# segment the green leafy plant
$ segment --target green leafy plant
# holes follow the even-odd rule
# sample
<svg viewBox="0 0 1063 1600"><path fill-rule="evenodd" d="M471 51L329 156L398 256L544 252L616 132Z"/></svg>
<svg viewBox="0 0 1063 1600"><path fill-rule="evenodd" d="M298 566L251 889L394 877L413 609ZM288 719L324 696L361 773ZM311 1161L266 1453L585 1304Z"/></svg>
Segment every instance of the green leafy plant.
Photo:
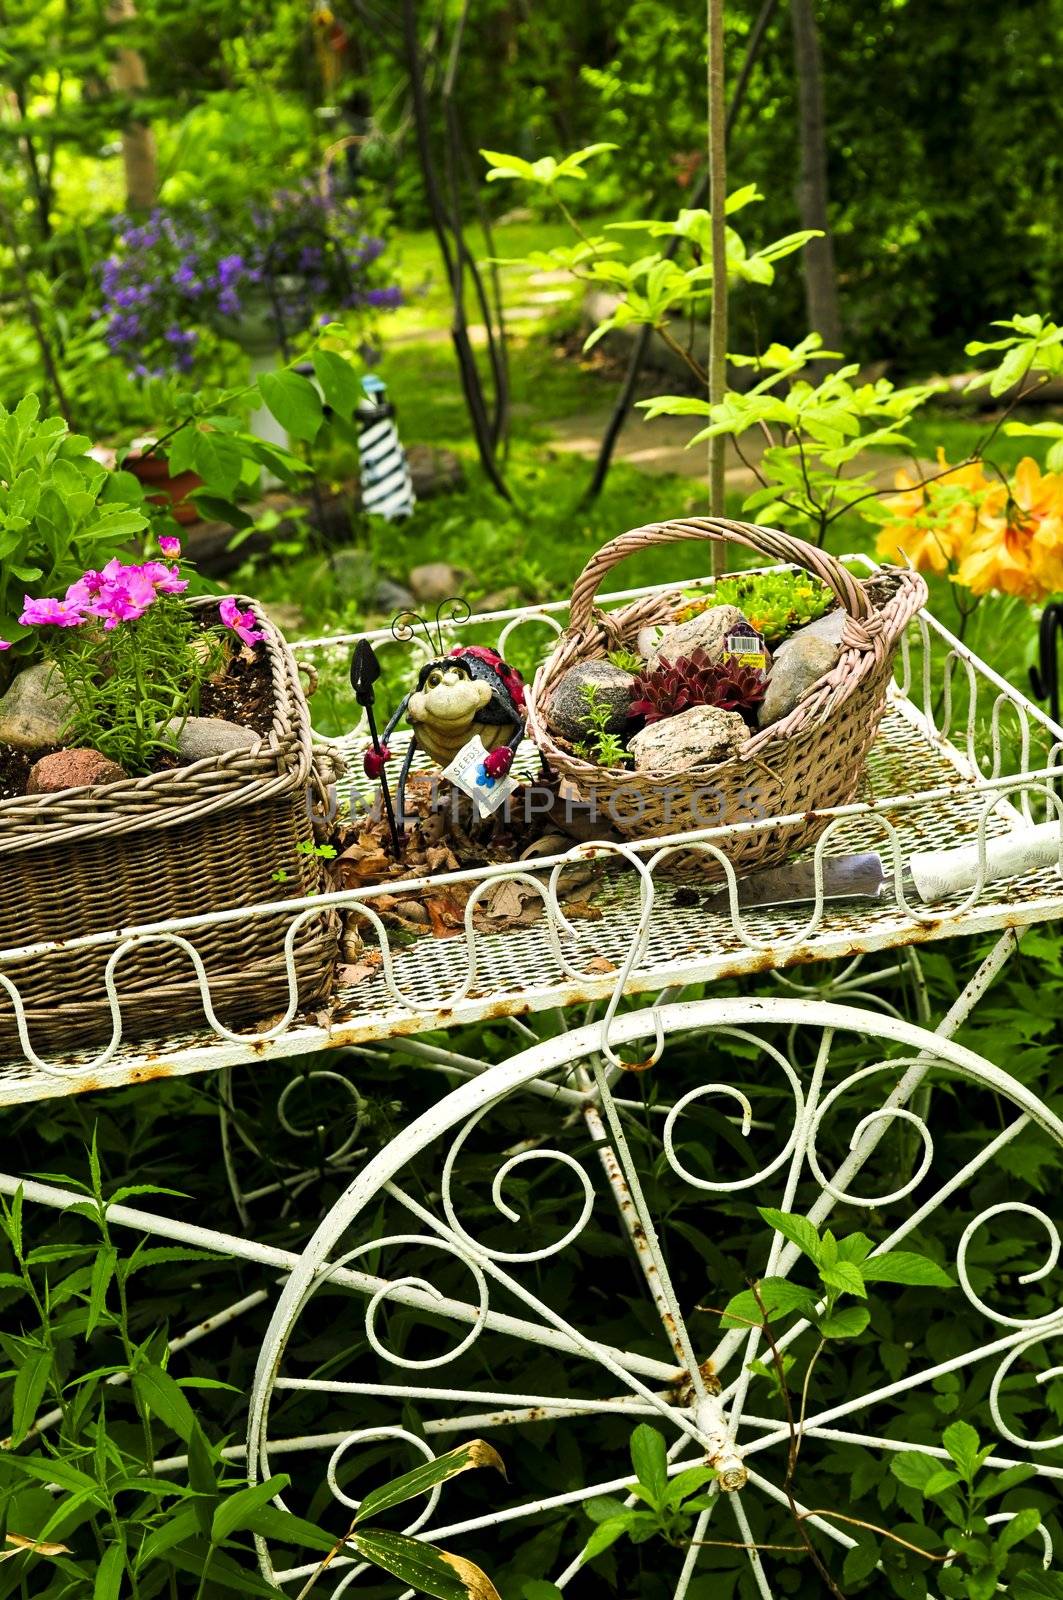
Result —
<svg viewBox="0 0 1063 1600"><path fill-rule="evenodd" d="M987 386L991 397L998 399L1017 389L1018 398L1024 398L1051 380L1063 377L1063 328L1050 318L1037 314L1018 314L1009 319L997 321L993 325L1010 331L1004 337L990 341L970 341L965 348L965 354L975 356L990 352L1002 352L995 367L974 377L968 386L972 388ZM1050 471L1063 471L1063 422L1056 420L1036 422L1010 421L1004 423L1003 430L1007 436L1047 438L1053 441L1048 450L1045 463Z"/></svg>
<svg viewBox="0 0 1063 1600"><path fill-rule="evenodd" d="M975 1428L962 1420L949 1425L941 1438L948 1460L916 1451L896 1454L889 1464L894 1477L902 1487L899 1498L916 1520L922 1522L931 1508L943 1514L948 1523L941 1535L952 1559L934 1577L941 1594L959 1600L989 1600L1000 1590L1021 1600L1063 1593L1058 1574L1014 1571L1015 1549L1029 1539L1036 1544L1042 1516L1036 1507L992 1513L989 1504L1035 1477L1033 1465L1019 1465L995 1473L984 1469L994 1446L982 1446ZM847 1577L867 1576L874 1566L874 1550L859 1546L860 1557L846 1562Z"/></svg>
<svg viewBox="0 0 1063 1600"><path fill-rule="evenodd" d="M730 363L764 374L746 393L730 391L718 405L696 396L661 396L639 403L649 416L707 416L708 424L689 441L690 445L719 436L731 437L741 459L758 480L758 487L744 498L743 510L761 521L795 524L809 531L817 544L823 545L833 524L851 510L875 500L873 469L858 464L868 450L912 446L904 427L935 390L933 383L897 388L886 378L861 383L857 364L842 365L814 383L807 375L811 363L838 359L838 353L823 350L821 337L813 332L793 348L774 343L758 357L729 355ZM753 437L765 441L759 455L749 453Z"/></svg>
<svg viewBox="0 0 1063 1600"><path fill-rule="evenodd" d="M176 1193L149 1185L122 1186L106 1196L95 1136L89 1154L89 1183L64 1175L62 1183L85 1197L69 1208L96 1235L91 1243L31 1245L24 1225L24 1191L0 1200L0 1230L13 1269L0 1274L0 1292L23 1313L20 1330L0 1333L12 1427L0 1457L0 1520L5 1536L0 1594L27 1594L30 1575L36 1580L32 1593L53 1599L78 1594L113 1600L176 1592L191 1577L196 1600L218 1593L276 1597L280 1591L260 1577L251 1535L324 1558L301 1592L306 1596L339 1551L350 1546L366 1561L437 1600L497 1600L496 1590L478 1567L421 1541L372 1524L385 1512L476 1466L503 1467L494 1449L476 1439L366 1494L351 1526L340 1539L271 1503L291 1484L287 1473L251 1485L232 1472L219 1443L209 1441L190 1398L197 1389L227 1391L231 1386L210 1377L175 1378L168 1369L169 1345L158 1330L140 1338L133 1331L133 1289L151 1269L213 1260L207 1251L139 1242L129 1254L120 1249L108 1212L132 1195ZM164 1477L156 1468L175 1440L185 1455L183 1469ZM91 1342L91 1371L77 1371Z"/></svg>
<svg viewBox="0 0 1063 1600"><path fill-rule="evenodd" d="M698 648L689 656L679 657L674 663L661 658L656 666L637 675L630 713L643 717L648 724L677 715L693 707L707 705L749 714L762 701L766 692L766 680L755 670L732 661L713 663L703 649Z"/></svg>
<svg viewBox="0 0 1063 1600"><path fill-rule="evenodd" d="M149 522L140 485L127 473L111 473L88 454L90 440L69 432L60 417L41 417L38 398L27 394L11 412L0 406L0 637L15 646L16 654L24 654L35 642L29 628L17 622L26 586L56 590L65 588L123 540L143 530Z"/></svg>
<svg viewBox="0 0 1063 1600"><path fill-rule="evenodd" d="M591 682L583 685L580 691L587 705L586 719L589 725L585 740L577 746L577 753L585 759L606 767L621 766L628 762L628 753L619 735L609 730L608 725L614 714L614 708L603 699L599 692L598 686Z"/></svg>
<svg viewBox="0 0 1063 1600"><path fill-rule="evenodd" d="M607 652L606 659L618 669L634 673L640 671L645 665L644 659L638 652L623 648L618 648Z"/></svg>
<svg viewBox="0 0 1063 1600"><path fill-rule="evenodd" d="M777 572L732 574L719 579L711 594L699 597L683 607L677 614L677 621L686 621L715 605L732 604L738 607L751 624L772 647L797 629L825 614L834 602L832 593L820 580L805 572L784 570Z"/></svg>
<svg viewBox="0 0 1063 1600"><path fill-rule="evenodd" d="M829 1229L822 1232L806 1217L764 1207L758 1208L759 1216L799 1250L815 1268L819 1281L819 1288L811 1290L782 1277L766 1277L729 1300L720 1323L725 1328L760 1325L766 1316L774 1318L796 1312L815 1326L823 1339L851 1338L863 1333L871 1320L868 1305L839 1306L840 1299L847 1296L867 1302L867 1285L880 1282L937 1288L955 1287L952 1279L934 1260L913 1251L874 1252L871 1240L860 1231L838 1240Z"/></svg>
<svg viewBox="0 0 1063 1600"><path fill-rule="evenodd" d="M623 1537L637 1544L658 1537L679 1548L689 1539L697 1514L709 1505L709 1497L703 1492L716 1476L715 1469L705 1464L690 1466L669 1475L665 1438L651 1426L642 1423L631 1433L630 1450L635 1477L630 1487L630 1497L638 1503L631 1505L614 1496L597 1496L586 1502L585 1511L595 1526L580 1556L583 1565L595 1559Z"/></svg>
<svg viewBox="0 0 1063 1600"><path fill-rule="evenodd" d="M670 331L673 322L704 302L711 293L711 217L701 208L682 209L674 220L642 219L607 224L607 231L641 232L651 238L679 242L686 252L685 262L674 259L672 250L653 249L629 261L620 258L621 247L616 240L587 235L556 190L565 179L586 180L584 165L589 158L616 149L615 145L600 142L563 159L548 157L532 163L498 152L480 151L488 164L487 181L515 178L551 196L576 236L575 244L539 251L519 259L542 270L564 270L594 286L614 292L619 298L615 309L598 323L583 346L589 350L614 329L630 326L651 326L704 386L708 375L689 348ZM733 226L726 229L727 282L767 285L775 279L775 262L795 252L816 235L815 230L801 230L751 251ZM753 183L727 197L726 214L730 217L763 197Z"/></svg>

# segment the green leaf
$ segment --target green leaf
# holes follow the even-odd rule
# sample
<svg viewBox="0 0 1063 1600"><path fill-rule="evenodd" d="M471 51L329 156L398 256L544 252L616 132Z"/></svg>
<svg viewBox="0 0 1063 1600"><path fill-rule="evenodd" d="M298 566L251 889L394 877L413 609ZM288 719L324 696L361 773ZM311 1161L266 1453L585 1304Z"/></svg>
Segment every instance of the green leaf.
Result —
<svg viewBox="0 0 1063 1600"><path fill-rule="evenodd" d="M812 1222L802 1216L766 1207L759 1207L758 1211L763 1220L776 1230L814 1261L818 1260L820 1245L819 1231Z"/></svg>
<svg viewBox="0 0 1063 1600"><path fill-rule="evenodd" d="M872 1541L867 1540L865 1535L865 1542L860 1542L848 1551L843 1565L842 1580L846 1585L855 1584L870 1576L877 1566L879 1558L878 1545Z"/></svg>
<svg viewBox="0 0 1063 1600"><path fill-rule="evenodd" d="M290 436L311 442L319 431L323 418L321 399L314 385L298 374L286 369L271 373L264 373L259 377L258 385L262 398L268 409Z"/></svg>
<svg viewBox="0 0 1063 1600"><path fill-rule="evenodd" d="M554 1583L541 1579L532 1579L524 1584L521 1591L522 1600L565 1600L562 1592Z"/></svg>
<svg viewBox="0 0 1063 1600"><path fill-rule="evenodd" d="M107 1291L115 1272L117 1261L117 1249L112 1246L102 1246L99 1251L92 1266L91 1287L85 1335L86 1339L91 1336L105 1311Z"/></svg>
<svg viewBox="0 0 1063 1600"><path fill-rule="evenodd" d="M350 421L361 396L361 385L350 363L334 352L318 348L311 356L312 364L326 403L345 420Z"/></svg>
<svg viewBox="0 0 1063 1600"><path fill-rule="evenodd" d="M136 1564L138 1572L147 1566L165 1551L195 1536L200 1523L196 1507L185 1506L178 1509L146 1537L137 1553Z"/></svg>
<svg viewBox="0 0 1063 1600"><path fill-rule="evenodd" d="M891 1251L869 1257L860 1267L865 1282L890 1282L903 1285L948 1288L954 1287L954 1282L944 1270L931 1260L914 1252L900 1251Z"/></svg>
<svg viewBox="0 0 1063 1600"><path fill-rule="evenodd" d="M922 1452L905 1450L893 1456L890 1461L890 1472L901 1483L924 1494L926 1484L940 1469L941 1465L940 1461Z"/></svg>
<svg viewBox="0 0 1063 1600"><path fill-rule="evenodd" d="M188 1444L197 1426L196 1419L187 1399L173 1378L157 1365L146 1365L134 1371L132 1378L133 1386L139 1400L182 1440Z"/></svg>
<svg viewBox="0 0 1063 1600"><path fill-rule="evenodd" d="M271 1500L291 1483L287 1474L280 1474L262 1482L242 1489L222 1499L214 1513L210 1536L212 1544L221 1544L234 1533L245 1527L247 1517Z"/></svg>
<svg viewBox="0 0 1063 1600"><path fill-rule="evenodd" d="M839 1259L829 1265L824 1264L819 1267L820 1276L824 1284L834 1290L864 1297L866 1293L862 1270L853 1262Z"/></svg>
<svg viewBox="0 0 1063 1600"><path fill-rule="evenodd" d="M627 1512L599 1523L592 1532L580 1556L580 1565L585 1565L599 1556L626 1533L634 1513Z"/></svg>
<svg viewBox="0 0 1063 1600"><path fill-rule="evenodd" d="M493 1467L505 1477L505 1471L501 1458L491 1445L479 1438L454 1449L385 1484L365 1497L358 1510L356 1521L361 1522L373 1519L393 1507L427 1492L434 1487L465 1471L484 1466Z"/></svg>
<svg viewBox="0 0 1063 1600"><path fill-rule="evenodd" d="M947 1428L942 1437L942 1441L951 1458L965 1478L969 1480L974 1476L981 1464L980 1455L980 1442L976 1430L968 1423L958 1420Z"/></svg>
<svg viewBox="0 0 1063 1600"><path fill-rule="evenodd" d="M351 1532L348 1542L366 1559L390 1573L404 1583L438 1600L499 1600L497 1590L484 1573L472 1563L404 1534L367 1529Z"/></svg>
<svg viewBox="0 0 1063 1600"><path fill-rule="evenodd" d="M275 1542L296 1546L304 1546L326 1553L334 1549L335 1539L310 1522L272 1505L263 1505L246 1518L246 1531L259 1534Z"/></svg>
<svg viewBox="0 0 1063 1600"><path fill-rule="evenodd" d="M762 1326L765 1311L770 1319L798 1310L803 1316L812 1316L819 1299L814 1293L782 1278L767 1278L760 1281L757 1287L764 1309L763 1313L752 1291L747 1290L733 1297L728 1303L720 1320L720 1328Z"/></svg>
<svg viewBox="0 0 1063 1600"><path fill-rule="evenodd" d="M239 1564L216 1547L211 1547L206 1558L195 1549L176 1546L161 1553L161 1558L165 1564L181 1572L189 1573L202 1579L205 1571L209 1583L199 1591L205 1596L209 1595L214 1599L216 1586L235 1591L242 1596L265 1597L265 1600L280 1600L281 1591L251 1572L244 1561ZM206 1568L207 1558L211 1564Z"/></svg>
<svg viewBox="0 0 1063 1600"><path fill-rule="evenodd" d="M870 1311L864 1306L849 1306L835 1311L830 1315L820 1320L817 1325L822 1336L829 1339L850 1338L859 1336L866 1328L870 1320Z"/></svg>
<svg viewBox="0 0 1063 1600"><path fill-rule="evenodd" d="M254 527L254 518L231 501L213 494L206 490L196 490L190 497L206 519L222 522L237 529L248 529Z"/></svg>
<svg viewBox="0 0 1063 1600"><path fill-rule="evenodd" d="M13 1446L18 1445L25 1437L35 1420L52 1371L52 1356L49 1350L35 1352L20 1364L16 1373L14 1385L11 1441Z"/></svg>
<svg viewBox="0 0 1063 1600"><path fill-rule="evenodd" d="M193 457L195 471L203 478L207 489L225 499L234 492L240 481L243 463L243 454L238 445L226 434L216 431L206 432L196 430Z"/></svg>
<svg viewBox="0 0 1063 1600"><path fill-rule="evenodd" d="M660 1505L667 1487L667 1450L664 1438L656 1429L646 1424L639 1424L631 1434L630 1451L633 1468L651 1504L656 1507Z"/></svg>
<svg viewBox="0 0 1063 1600"><path fill-rule="evenodd" d="M113 1543L108 1545L98 1565L93 1592L93 1600L118 1600L125 1568L125 1550L123 1544Z"/></svg>
<svg viewBox="0 0 1063 1600"><path fill-rule="evenodd" d="M1036 1508L1030 1507L1017 1512L1009 1522L1003 1525L996 1537L996 1543L1001 1550L1010 1550L1018 1543L1032 1534L1039 1528L1041 1521L1041 1512Z"/></svg>

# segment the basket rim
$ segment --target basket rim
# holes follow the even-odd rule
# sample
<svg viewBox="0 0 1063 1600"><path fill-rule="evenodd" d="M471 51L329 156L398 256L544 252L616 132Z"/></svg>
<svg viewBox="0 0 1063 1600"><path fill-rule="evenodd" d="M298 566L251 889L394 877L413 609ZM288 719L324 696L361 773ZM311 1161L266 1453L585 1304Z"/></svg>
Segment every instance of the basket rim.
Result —
<svg viewBox="0 0 1063 1600"><path fill-rule="evenodd" d="M925 605L929 592L924 578L909 567L882 566L857 582L869 599L871 616L863 625L851 619L844 625L842 650L835 665L806 690L795 708L779 721L754 732L722 761L680 771L651 771L602 767L581 757L557 742L546 722L551 695L564 671L581 661L600 658L601 646L607 642L607 630L600 621L594 636L567 629L536 674L527 696L527 729L546 762L585 790L645 785L651 789L715 776L739 763L771 757L772 746L781 747L823 728L837 709L851 696L879 663L889 661L909 621ZM622 631L625 616L640 609L638 602L609 614L610 630ZM885 579L894 583L893 593L883 602L877 602L873 592ZM658 598L662 606L673 606L682 586Z"/></svg>
<svg viewBox="0 0 1063 1600"><path fill-rule="evenodd" d="M32 848L44 843L132 831L146 826L171 827L215 811L253 804L310 783L315 767L309 713L295 658L279 630L255 598L238 594L232 598L253 613L256 627L266 636L261 643L271 670L273 693L273 724L268 734L259 735L252 745L172 769L100 785L68 789L55 794L14 796L0 801L0 852ZM224 595L189 598L183 602L194 612L217 606Z"/></svg>

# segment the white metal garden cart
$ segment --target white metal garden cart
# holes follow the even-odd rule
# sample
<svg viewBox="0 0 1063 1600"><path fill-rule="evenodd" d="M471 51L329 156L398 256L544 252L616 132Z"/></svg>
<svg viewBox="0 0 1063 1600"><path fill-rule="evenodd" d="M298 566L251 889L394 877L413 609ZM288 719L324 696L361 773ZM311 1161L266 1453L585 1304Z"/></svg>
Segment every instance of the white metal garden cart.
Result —
<svg viewBox="0 0 1063 1600"><path fill-rule="evenodd" d="M958 1378L977 1382L995 1466L1028 1461L1049 1481L1063 1478L1043 1457L1063 1443L1048 1424L1042 1388L1062 1370L1050 1360L1013 1398L1024 1357L1063 1341L1063 1308L1050 1286L1061 1248L1057 1205L1015 1180L1005 1201L951 1215L1032 1132L1063 1150L1063 1123L1010 1068L966 1049L956 1035L1028 928L1063 918L1061 865L987 883L986 841L1062 816L1059 781L1063 731L925 612L911 622L860 799L835 809L816 849L816 902L745 910L690 896L666 868L677 847L719 849L731 828L619 846L573 845L550 856L431 879L462 888L465 921L455 937L401 942L371 906L372 886L237 913L297 917L332 905L363 924L374 954L326 1015L301 1012L293 966L288 1009L255 1033L231 1031L206 1006L203 1029L145 1043L126 1043L119 1024L105 1049L45 1060L24 1031L22 1056L0 1068L0 1102L10 1105L194 1073L221 1072L230 1111L263 1061L315 1057L284 1089L278 1113L293 1142L288 1180L258 1193L242 1179L243 1136L223 1113L224 1152L244 1231L235 1235L116 1205L111 1223L224 1252L262 1268L262 1288L174 1341L175 1350L275 1296L250 1403L246 1466L253 1480L283 1469L320 1496L354 1508L348 1473L361 1448L390 1440L397 1472L468 1436L486 1435L513 1466L544 1436L583 1480L552 1494L469 1479L458 1502L433 1490L409 1527L450 1550L540 1551L540 1574L574 1595L593 1593L579 1558L589 1530L583 1504L630 1490L625 1437L639 1420L666 1434L670 1475L707 1462L717 1474L687 1546L661 1555L679 1600L707 1577L718 1545L743 1547L757 1593L774 1595L773 1557L758 1535L761 1507L781 1504L843 1549L856 1545L860 1530L800 1495L805 1464L842 1443L875 1452L944 1451L925 1434L898 1433L892 1401L917 1390L932 1400ZM823 1408L805 1395L796 1427L772 1397L764 1335L755 1327L721 1331L710 1260L696 1296L677 1284L666 1220L698 1206L702 1238L726 1241L739 1201L865 1231L876 1254L901 1248L929 1217L981 1337L958 1349L931 1323L925 1347L856 1362L844 1399ZM352 1109L327 1158L351 1182L300 1253L254 1241L257 1205L295 1204L316 1171L300 1163L298 1093L310 1077L328 1078ZM358 1052L387 1054L442 1076L440 1098L368 1161L359 1148ZM981 865L971 889L931 908L905 895L900 867L914 851L974 843ZM969 1266L976 1243L1020 1223L1043 1238L1044 1262L1001 1300ZM917 952L939 940L996 938L945 1016L933 1020ZM825 856L878 849L890 880L878 900L827 901L822 891ZM517 637L551 639L566 619L561 603L470 619L504 654ZM520 1052L494 1066L439 1042L438 1032L472 1022L514 1032ZM300 1354L319 1318L345 1318L353 1331L350 1368L320 1373ZM528 925L493 933L476 908L507 881L542 907ZM751 1277L799 1272L800 1250L765 1220ZM325 679L345 675L353 639L332 635L293 647ZM115 957L144 937L195 940L201 918L98 935ZM709 1171L688 1142L705 1115L730 1138L732 1158ZM566 916L566 873L596 872L594 919ZM295 1596L315 1567L280 1558L262 1542L262 1571ZM321 1580L321 1593L357 1593L364 1570L352 1554L339 1554ZM958 1095L985 1136L958 1155L949 1122ZM545 1174L556 1203L543 1225L524 1210ZM79 1197L27 1180L26 1199L62 1209ZM615 1249L602 1261L583 1253L603 1219ZM285 1425L304 1405L323 1421L301 1432ZM775 1359L808 1327L788 1323ZM515 770L533 773L537 752L525 746ZM340 744L359 755L365 732L356 727ZM900 983L912 998L907 1017L894 1001ZM429 880L408 880L388 892L417 892ZM603 596L606 607L650 590Z"/></svg>

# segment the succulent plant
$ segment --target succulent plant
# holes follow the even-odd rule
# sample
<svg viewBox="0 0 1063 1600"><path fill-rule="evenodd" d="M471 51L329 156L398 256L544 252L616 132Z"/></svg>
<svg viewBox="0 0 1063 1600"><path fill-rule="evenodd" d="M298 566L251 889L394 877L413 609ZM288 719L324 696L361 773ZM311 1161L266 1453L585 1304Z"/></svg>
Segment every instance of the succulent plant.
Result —
<svg viewBox="0 0 1063 1600"><path fill-rule="evenodd" d="M833 598L829 589L811 574L801 570L757 573L735 573L722 578L715 586L711 594L694 600L677 613L676 620L682 622L713 606L725 603L738 606L754 628L773 646L794 631L821 616L830 608Z"/></svg>
<svg viewBox="0 0 1063 1600"><path fill-rule="evenodd" d="M640 715L649 723L680 714L694 706L711 705L743 713L753 710L765 696L766 682L756 670L732 662L714 663L701 648L671 663L661 658L655 668L636 676L634 697L630 709L632 715Z"/></svg>

